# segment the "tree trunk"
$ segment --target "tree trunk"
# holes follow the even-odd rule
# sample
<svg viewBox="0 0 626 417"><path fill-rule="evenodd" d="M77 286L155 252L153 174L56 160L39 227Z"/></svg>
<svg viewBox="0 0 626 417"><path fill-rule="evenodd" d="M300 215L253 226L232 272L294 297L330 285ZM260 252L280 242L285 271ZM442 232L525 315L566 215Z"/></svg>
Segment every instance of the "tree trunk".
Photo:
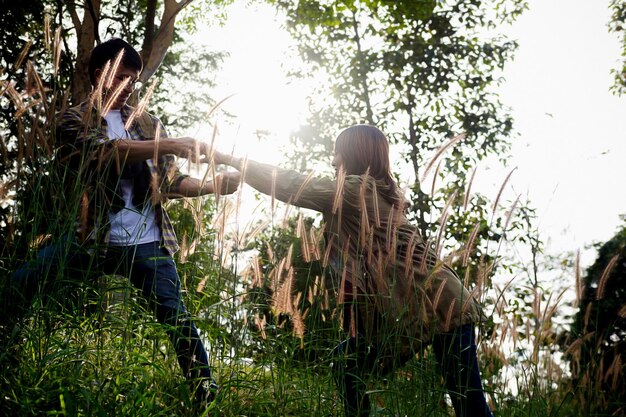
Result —
<svg viewBox="0 0 626 417"><path fill-rule="evenodd" d="M420 167L419 160L419 149L418 144L419 138L413 115L414 102L409 95L409 105L406 109L409 117L409 143L411 148L409 155L415 174L415 182L413 186L414 197L415 199L412 203L413 208L416 209L418 228L425 239L428 236L429 226L425 216L428 209L428 203L425 199L425 195L421 189L421 185L419 174Z"/></svg>
<svg viewBox="0 0 626 417"><path fill-rule="evenodd" d="M99 42L98 30L98 26L100 18L101 0L84 0L84 10L82 22L78 19L78 17L72 1L66 1L66 5L72 16L72 19L75 26L77 37L77 54L74 77L73 76L71 91L71 103L77 104L85 100L88 96L91 90L91 85L88 73L88 66L91 51L97 39Z"/></svg>

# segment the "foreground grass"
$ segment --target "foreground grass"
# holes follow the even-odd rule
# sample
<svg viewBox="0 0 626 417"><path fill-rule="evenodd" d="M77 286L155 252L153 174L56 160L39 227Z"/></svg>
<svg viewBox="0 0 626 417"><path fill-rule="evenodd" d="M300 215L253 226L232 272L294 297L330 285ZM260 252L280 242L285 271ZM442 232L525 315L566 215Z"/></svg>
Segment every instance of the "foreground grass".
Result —
<svg viewBox="0 0 626 417"><path fill-rule="evenodd" d="M166 334L128 288L120 290L118 278L113 289L103 289L101 299L95 299L92 289L79 289L90 296L87 311L69 311L54 305L35 305L31 317L3 338L0 365L1 414L8 416L38 415L92 416L343 416L341 401L337 395L330 373L330 352L325 342L316 352L315 331L309 331L302 340L278 329L267 339L260 338L242 323L239 341L220 339L219 332L206 326L211 322L200 317L197 322L204 335L221 391L216 402L205 409L193 405L190 384L182 376ZM433 361L427 356L411 362L387 379L372 382L370 386L376 416L452 416ZM515 397L504 394L503 387L487 387L494 393L496 414L503 416L580 416L568 404L567 395L534 386ZM110 303L103 308L103 297Z"/></svg>

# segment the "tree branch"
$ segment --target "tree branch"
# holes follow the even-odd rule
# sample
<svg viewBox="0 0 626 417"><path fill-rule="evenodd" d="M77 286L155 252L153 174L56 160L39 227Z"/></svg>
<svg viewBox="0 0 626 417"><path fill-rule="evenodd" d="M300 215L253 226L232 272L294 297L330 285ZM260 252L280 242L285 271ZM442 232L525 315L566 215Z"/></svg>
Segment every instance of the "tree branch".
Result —
<svg viewBox="0 0 626 417"><path fill-rule="evenodd" d="M157 0L147 0L147 4L145 22L144 41L142 47L142 59L147 62L152 51L154 36L155 23Z"/></svg>
<svg viewBox="0 0 626 417"><path fill-rule="evenodd" d="M163 14L161 18L159 27L152 40L152 44L149 53L142 50L142 55L144 57L144 69L140 77L141 81L146 82L156 72L173 40L175 20L178 13L194 0L181 0L180 3L175 0L165 0Z"/></svg>
<svg viewBox="0 0 626 417"><path fill-rule="evenodd" d="M73 24L75 28L77 33L81 30L80 29L82 25L82 23L76 11L75 4L72 2L65 2L62 0L58 0L57 2L60 9L62 9L63 4L65 4L70 15Z"/></svg>
<svg viewBox="0 0 626 417"><path fill-rule="evenodd" d="M370 125L375 125L372 107L370 100L370 93L367 81L367 70L364 64L364 55L361 44L361 39L358 28L358 22L356 16L356 11L352 9L352 24L354 31L354 38L357 48L357 64L359 80L363 88L363 92L362 96L366 109L366 120Z"/></svg>
<svg viewBox="0 0 626 417"><path fill-rule="evenodd" d="M99 22L99 14L100 10L101 0L89 0L85 0L89 13L93 22ZM98 25L97 23L93 25L93 35L95 40L99 45L101 42L98 31ZM96 10L96 6L94 6L94 1L97 3L97 13Z"/></svg>

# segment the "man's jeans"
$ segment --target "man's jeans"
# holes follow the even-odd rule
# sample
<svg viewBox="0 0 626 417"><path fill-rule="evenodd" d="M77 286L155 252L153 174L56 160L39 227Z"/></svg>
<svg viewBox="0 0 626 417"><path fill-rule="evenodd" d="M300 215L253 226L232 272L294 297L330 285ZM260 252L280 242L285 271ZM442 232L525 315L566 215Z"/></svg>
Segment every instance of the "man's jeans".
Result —
<svg viewBox="0 0 626 417"><path fill-rule="evenodd" d="M70 237L65 237L40 250L34 260L25 264L14 273L12 282L17 305L23 310L27 308L38 291L44 295L75 283L87 280L92 280L103 274L116 274L128 277L134 286L139 289L160 323L164 324L177 353L178 361L186 378L197 378L210 379L211 375L208 364L208 356L196 329L181 299L180 281L174 261L167 251L157 242L125 247L109 247L103 260L95 253L78 244ZM14 313L20 316L21 310Z"/></svg>

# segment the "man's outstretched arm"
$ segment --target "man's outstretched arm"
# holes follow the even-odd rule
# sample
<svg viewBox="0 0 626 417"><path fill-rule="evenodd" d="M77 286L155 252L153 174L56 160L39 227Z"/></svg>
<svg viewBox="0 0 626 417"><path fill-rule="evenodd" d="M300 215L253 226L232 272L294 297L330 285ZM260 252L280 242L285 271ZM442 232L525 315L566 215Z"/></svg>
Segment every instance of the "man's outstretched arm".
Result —
<svg viewBox="0 0 626 417"><path fill-rule="evenodd" d="M121 161L125 161L128 163L138 162L150 159L157 159L165 155L175 155L179 157L185 158L192 162L196 163L207 162L211 151L210 145L190 137L181 137L177 138L163 138L157 141L153 140L141 140L141 141L121 139L109 142L109 145L114 147Z"/></svg>
<svg viewBox="0 0 626 417"><path fill-rule="evenodd" d="M231 194L237 190L241 180L241 174L237 172L218 173L213 180L205 181L195 178L189 177L185 177L181 180L176 189L167 194L167 198L196 197L209 194L215 194L222 195Z"/></svg>

